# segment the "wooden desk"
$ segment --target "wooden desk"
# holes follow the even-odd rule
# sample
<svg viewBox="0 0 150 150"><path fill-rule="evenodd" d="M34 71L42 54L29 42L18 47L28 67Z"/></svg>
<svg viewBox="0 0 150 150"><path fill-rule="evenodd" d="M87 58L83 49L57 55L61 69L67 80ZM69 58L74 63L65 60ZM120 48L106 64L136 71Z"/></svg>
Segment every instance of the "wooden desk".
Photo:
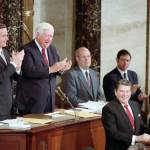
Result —
<svg viewBox="0 0 150 150"><path fill-rule="evenodd" d="M53 123L39 127L33 128L29 130L23 131L19 130L1 129L0 132L0 150L53 150L81 150L82 148L90 146L95 148L95 150L104 150L105 141L105 137L104 130L100 117L99 117L91 119L87 119L71 120L58 123Z"/></svg>

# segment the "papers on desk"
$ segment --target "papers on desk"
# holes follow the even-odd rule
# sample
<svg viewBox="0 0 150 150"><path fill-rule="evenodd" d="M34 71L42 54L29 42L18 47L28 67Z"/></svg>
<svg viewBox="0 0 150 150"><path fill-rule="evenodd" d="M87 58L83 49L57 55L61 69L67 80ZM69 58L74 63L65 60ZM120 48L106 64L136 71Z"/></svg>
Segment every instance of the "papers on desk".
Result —
<svg viewBox="0 0 150 150"><path fill-rule="evenodd" d="M24 124L23 118L21 117L19 117L15 119L8 119L1 121L1 123L8 124L8 127L11 129L30 129L31 127L31 125L29 124Z"/></svg>
<svg viewBox="0 0 150 150"><path fill-rule="evenodd" d="M64 111L65 111L64 109L62 113L61 111L63 110L59 111L58 111L50 113L44 114L47 116L51 117L54 122L59 122L63 121L70 120L74 119L74 116L65 114Z"/></svg>
<svg viewBox="0 0 150 150"><path fill-rule="evenodd" d="M89 110L86 110L90 112L100 113L101 115L102 109L107 103L106 101L89 101L84 103L79 103L79 107L81 108L85 108Z"/></svg>
<svg viewBox="0 0 150 150"><path fill-rule="evenodd" d="M81 117L86 118L95 117L102 116L100 114L96 114L89 112L82 111L74 110L65 110L64 114L65 113L71 115L73 115L75 117Z"/></svg>
<svg viewBox="0 0 150 150"><path fill-rule="evenodd" d="M54 121L51 119L44 119L30 118L23 118L23 121L26 123L33 123L40 124L44 124L49 123Z"/></svg>

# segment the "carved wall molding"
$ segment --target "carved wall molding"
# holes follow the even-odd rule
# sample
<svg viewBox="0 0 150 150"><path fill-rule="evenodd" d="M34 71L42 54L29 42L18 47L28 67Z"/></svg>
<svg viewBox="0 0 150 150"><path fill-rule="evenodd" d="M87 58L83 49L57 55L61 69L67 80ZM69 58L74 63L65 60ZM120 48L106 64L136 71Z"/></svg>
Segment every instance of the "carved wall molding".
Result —
<svg viewBox="0 0 150 150"><path fill-rule="evenodd" d="M92 56L92 67L97 69L99 72L100 66L100 30L101 26L100 22L101 18L101 0L77 0L76 3L76 48L79 48L80 46L84 46L88 48L91 52Z"/></svg>
<svg viewBox="0 0 150 150"><path fill-rule="evenodd" d="M22 25L22 0L10 0L4 1L6 0L1 0L0 3L1 8L0 11L0 22L1 22L5 23L8 28L9 37L8 46L7 46L9 51L16 50L17 50L19 46L20 47L21 42L22 44L21 34L22 36L22 29L21 31Z"/></svg>

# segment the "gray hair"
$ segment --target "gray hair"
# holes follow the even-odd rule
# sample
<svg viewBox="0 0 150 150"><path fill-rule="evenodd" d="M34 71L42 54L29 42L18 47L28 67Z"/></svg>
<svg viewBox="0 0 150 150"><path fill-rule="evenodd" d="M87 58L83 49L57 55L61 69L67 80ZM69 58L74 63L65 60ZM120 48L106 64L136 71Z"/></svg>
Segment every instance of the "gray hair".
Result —
<svg viewBox="0 0 150 150"><path fill-rule="evenodd" d="M45 30L48 30L52 32L53 35L54 33L54 28L51 24L44 22L40 23L39 23L36 28L35 31L36 35L37 33L42 34L43 34Z"/></svg>

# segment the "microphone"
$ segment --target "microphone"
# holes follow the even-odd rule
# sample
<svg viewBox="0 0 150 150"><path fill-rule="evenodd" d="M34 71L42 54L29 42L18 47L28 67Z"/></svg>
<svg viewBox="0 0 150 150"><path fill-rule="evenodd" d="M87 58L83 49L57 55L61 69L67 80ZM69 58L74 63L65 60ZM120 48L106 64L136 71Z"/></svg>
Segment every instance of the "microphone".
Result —
<svg viewBox="0 0 150 150"><path fill-rule="evenodd" d="M69 105L73 111L74 113L75 119L77 119L77 116L75 108L69 100L69 99L63 91L62 91L60 86L58 86L55 91L57 93L55 94L59 94L58 95L63 102L65 102L66 101Z"/></svg>

